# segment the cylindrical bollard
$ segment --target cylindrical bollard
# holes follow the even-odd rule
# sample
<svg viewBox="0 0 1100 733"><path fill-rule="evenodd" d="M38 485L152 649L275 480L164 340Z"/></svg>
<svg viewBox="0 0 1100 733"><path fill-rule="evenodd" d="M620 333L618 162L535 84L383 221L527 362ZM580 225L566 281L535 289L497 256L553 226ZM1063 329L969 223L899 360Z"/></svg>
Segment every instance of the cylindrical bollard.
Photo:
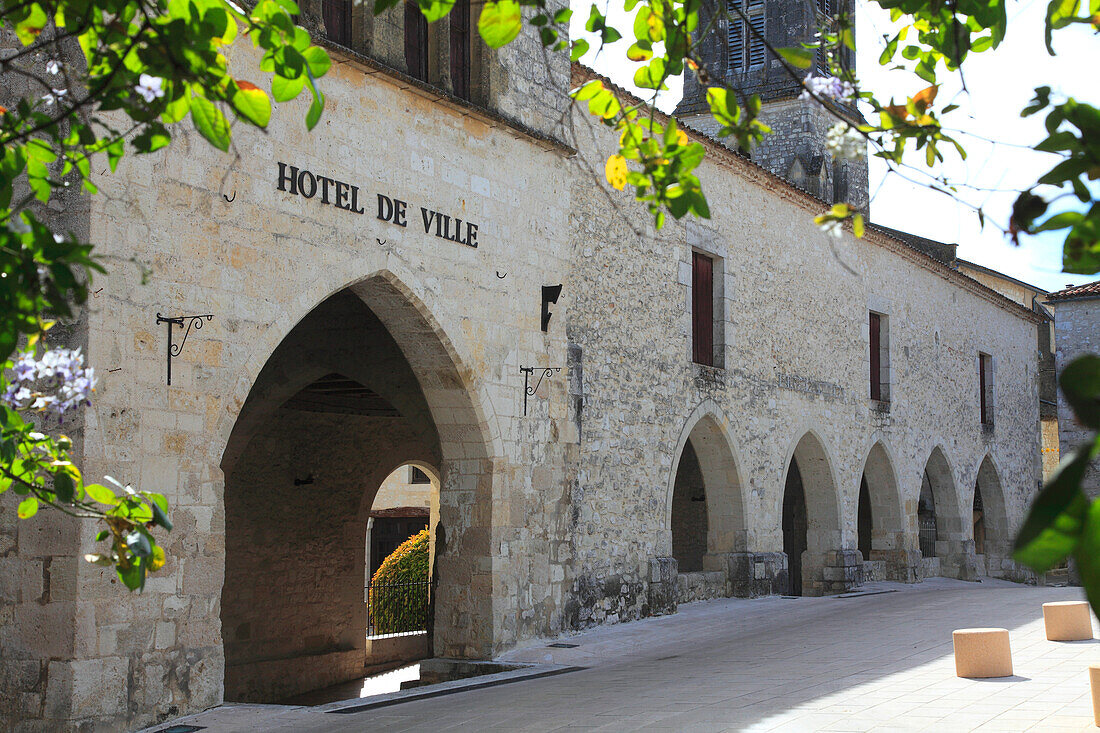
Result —
<svg viewBox="0 0 1100 733"><path fill-rule="evenodd" d="M1090 679L1094 717L1094 722L1097 727L1100 727L1100 664L1095 664L1090 666Z"/></svg>

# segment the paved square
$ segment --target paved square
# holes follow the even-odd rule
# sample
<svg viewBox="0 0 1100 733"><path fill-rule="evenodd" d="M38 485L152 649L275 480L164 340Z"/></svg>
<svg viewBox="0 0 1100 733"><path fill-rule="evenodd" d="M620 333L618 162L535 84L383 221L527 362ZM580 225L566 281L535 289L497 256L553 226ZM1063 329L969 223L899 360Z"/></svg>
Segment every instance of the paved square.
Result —
<svg viewBox="0 0 1100 733"><path fill-rule="evenodd" d="M855 597L726 599L682 606L678 614L598 629L568 638L577 648L555 650L542 645L511 651L504 660L581 665L581 671L347 714L324 713L317 709L232 704L184 720L209 727L210 733L263 730L324 731L376 730L401 731L515 730L816 731L1094 731L1087 665L1100 662L1100 641L1051 642L1044 639L1042 603L1083 597L1078 588L1034 588L991 579L977 584L935 578L917 585L871 584L863 590L889 592ZM954 675L951 630L978 626L1001 626L1010 630L1015 677L989 680L960 679Z"/></svg>

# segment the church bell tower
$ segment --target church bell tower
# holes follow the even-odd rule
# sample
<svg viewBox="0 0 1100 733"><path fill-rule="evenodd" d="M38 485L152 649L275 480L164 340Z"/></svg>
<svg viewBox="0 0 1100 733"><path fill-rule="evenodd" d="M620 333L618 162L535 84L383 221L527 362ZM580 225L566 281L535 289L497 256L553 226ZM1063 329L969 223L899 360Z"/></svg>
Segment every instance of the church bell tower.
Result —
<svg viewBox="0 0 1100 733"><path fill-rule="evenodd" d="M854 14L853 0L718 0L729 5L728 19L720 19L701 48L708 75L748 94L758 94L763 104L759 119L773 130L749 154L754 162L830 203L845 201L866 212L869 201L867 159L852 161L834 160L825 144L826 134L839 120L815 101L799 99L802 90L799 77L792 78L778 58L768 50L758 36L762 34L773 48L791 47L813 39L819 28L840 8ZM694 74L685 74L684 96L673 114L690 127L712 136L720 128L710 115L705 89ZM830 75L821 55L803 75L825 76ZM834 109L854 124L861 119L858 110L843 104ZM854 68L855 54L844 48L844 63ZM710 18L701 17L699 27L708 27ZM735 13L739 6L745 19Z"/></svg>

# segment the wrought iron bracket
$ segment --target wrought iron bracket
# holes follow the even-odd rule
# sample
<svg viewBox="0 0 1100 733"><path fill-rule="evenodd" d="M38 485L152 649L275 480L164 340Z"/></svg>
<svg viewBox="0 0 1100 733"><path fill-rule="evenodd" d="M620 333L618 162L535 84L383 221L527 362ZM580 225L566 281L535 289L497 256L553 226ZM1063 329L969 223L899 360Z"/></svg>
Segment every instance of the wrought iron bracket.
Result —
<svg viewBox="0 0 1100 733"><path fill-rule="evenodd" d="M172 385L172 359L180 355L193 326L197 330L202 328L204 321L210 321L214 316L210 314L187 315L172 317L166 317L157 312L156 317L157 324L166 323L167 327L168 348L167 353L167 384ZM182 340L178 343L173 342L173 326L178 326L184 331Z"/></svg>
<svg viewBox="0 0 1100 733"><path fill-rule="evenodd" d="M527 413L528 397L534 395L544 378L548 379L552 378L554 373L561 371L562 367L546 367L520 366L519 369L524 375L524 417ZM539 378L532 387L529 381L536 369L541 372Z"/></svg>

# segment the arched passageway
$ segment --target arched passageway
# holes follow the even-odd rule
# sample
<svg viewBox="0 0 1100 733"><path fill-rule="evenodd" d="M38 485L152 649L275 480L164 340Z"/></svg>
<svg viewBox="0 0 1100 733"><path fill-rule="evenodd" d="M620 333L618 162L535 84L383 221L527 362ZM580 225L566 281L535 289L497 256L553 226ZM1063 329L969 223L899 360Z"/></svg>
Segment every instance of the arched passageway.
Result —
<svg viewBox="0 0 1100 733"><path fill-rule="evenodd" d="M226 701L270 702L361 676L366 659L367 610L364 595L366 529L375 496L384 479L400 465L412 463L437 472L442 496L434 573L434 648L440 656L490 656L492 643L491 578L478 575L488 572L490 513L474 508L491 505L491 467L481 435L482 425L445 341L399 284L379 275L332 295L306 315L283 339L257 375L224 451L226 546L226 574L221 599Z"/></svg>
<svg viewBox="0 0 1100 733"><path fill-rule="evenodd" d="M784 483L782 519L784 551L787 555L788 573L788 593L796 595L819 595L844 590L860 583L862 562L857 549L845 550L841 548L841 534L836 486L831 466L821 442L813 433L807 433L800 440L788 465Z"/></svg>
<svg viewBox="0 0 1100 733"><path fill-rule="evenodd" d="M1003 487L997 470L990 457L986 456L980 465L976 476L972 504L971 522L975 553L987 574L1000 576L1002 572L1001 562L1011 555L1011 535L1006 513Z"/></svg>
<svg viewBox="0 0 1100 733"><path fill-rule="evenodd" d="M963 508L956 485L953 470L943 450L938 446L932 449L922 474L922 487L918 503L919 545L922 555L921 576L941 575L963 579L974 579L979 573L973 550L970 505Z"/></svg>
<svg viewBox="0 0 1100 733"><path fill-rule="evenodd" d="M864 561L874 563L868 567L872 579L886 579L904 582L916 582L919 557L907 545L906 521L895 472L888 453L881 442L876 442L868 453L861 478L857 522L858 545Z"/></svg>
<svg viewBox="0 0 1100 733"><path fill-rule="evenodd" d="M734 456L727 437L714 415L707 413L701 415L691 427L677 463L673 489L670 521L673 556L676 560L679 573L726 570L728 554L745 550L746 532L740 481Z"/></svg>

